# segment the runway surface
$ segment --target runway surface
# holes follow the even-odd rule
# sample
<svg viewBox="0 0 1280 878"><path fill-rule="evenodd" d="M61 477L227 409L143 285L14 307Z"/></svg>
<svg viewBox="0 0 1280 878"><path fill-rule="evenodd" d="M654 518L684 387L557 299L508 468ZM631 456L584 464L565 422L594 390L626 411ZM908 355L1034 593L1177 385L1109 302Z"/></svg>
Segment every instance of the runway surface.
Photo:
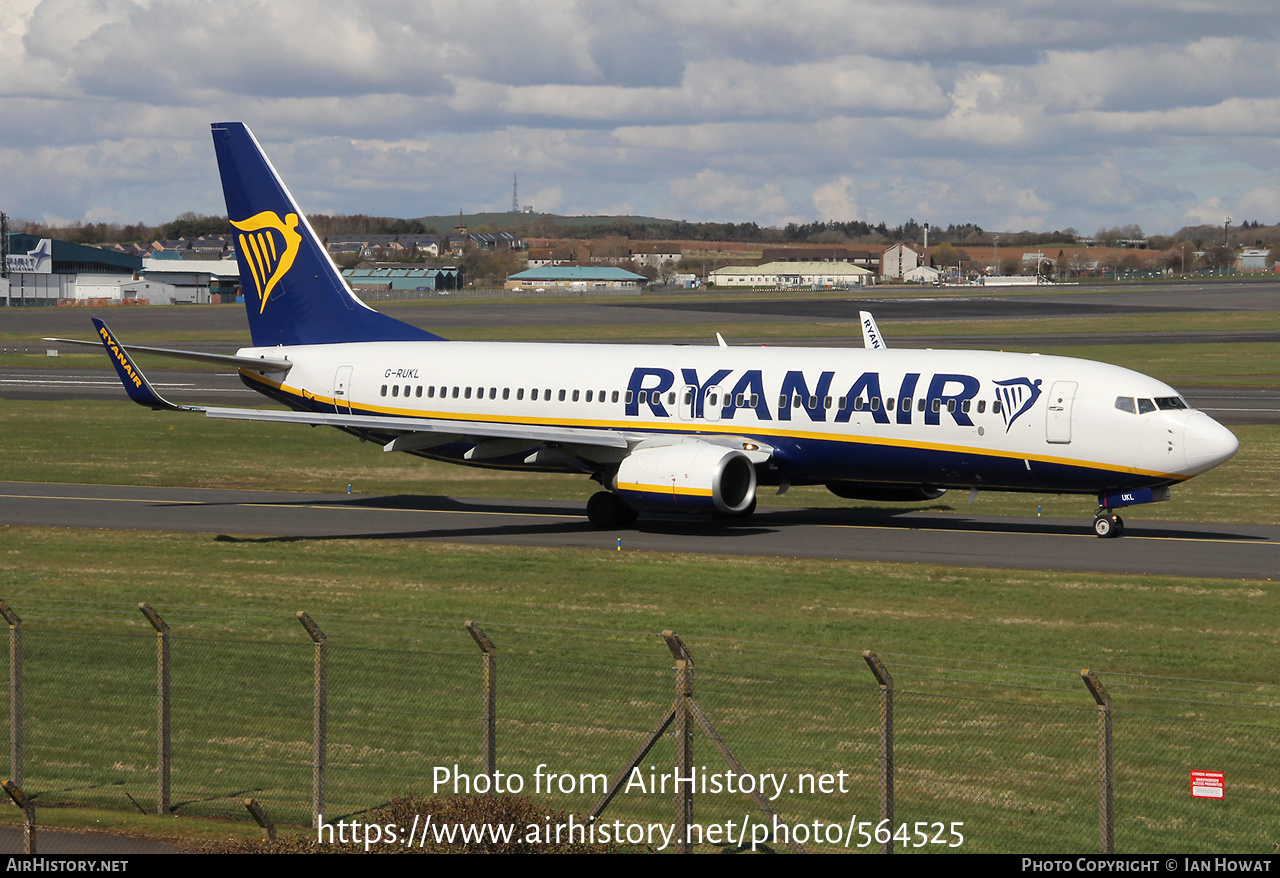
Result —
<svg viewBox="0 0 1280 878"><path fill-rule="evenodd" d="M1086 519L1017 518L920 511L896 514L883 510L835 509L761 510L746 523L726 524L691 516L642 516L634 530L601 531L588 524L582 504L412 496L362 496L0 482L0 524L13 525L201 533L220 540L423 540L616 551L619 538L624 551L668 552L879 561L995 568L1213 577L1267 581L1280 571L1280 527L1129 521L1122 539L1099 540Z"/></svg>

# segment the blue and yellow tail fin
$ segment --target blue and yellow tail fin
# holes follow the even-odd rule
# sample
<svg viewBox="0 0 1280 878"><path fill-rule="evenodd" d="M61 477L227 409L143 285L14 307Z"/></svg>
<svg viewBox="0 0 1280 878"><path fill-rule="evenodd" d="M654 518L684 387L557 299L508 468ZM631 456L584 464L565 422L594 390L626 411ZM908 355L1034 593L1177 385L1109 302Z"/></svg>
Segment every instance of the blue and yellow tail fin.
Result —
<svg viewBox="0 0 1280 878"><path fill-rule="evenodd" d="M442 340L438 336L374 311L352 294L295 201L249 129L242 122L213 123L212 132L230 222L236 229L236 251L253 343L256 347L350 342Z"/></svg>

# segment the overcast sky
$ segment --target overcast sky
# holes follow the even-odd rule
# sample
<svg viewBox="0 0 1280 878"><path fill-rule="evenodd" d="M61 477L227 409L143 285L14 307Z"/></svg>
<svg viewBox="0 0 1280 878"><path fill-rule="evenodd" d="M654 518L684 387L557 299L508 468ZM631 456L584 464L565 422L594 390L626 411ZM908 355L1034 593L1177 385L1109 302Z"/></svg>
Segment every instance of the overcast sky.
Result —
<svg viewBox="0 0 1280 878"><path fill-rule="evenodd" d="M988 0L980 4L846 0L588 0L391 0L358 4L347 0L0 0L0 209L19 219L160 223L186 210L225 214L208 127L213 121L242 120L253 129L306 212L413 216L510 209L512 173L519 173L520 203L559 214L629 214L774 225L815 219L978 224L994 231L1137 224L1151 235L1202 222L1280 222L1280 5L1271 0Z"/></svg>

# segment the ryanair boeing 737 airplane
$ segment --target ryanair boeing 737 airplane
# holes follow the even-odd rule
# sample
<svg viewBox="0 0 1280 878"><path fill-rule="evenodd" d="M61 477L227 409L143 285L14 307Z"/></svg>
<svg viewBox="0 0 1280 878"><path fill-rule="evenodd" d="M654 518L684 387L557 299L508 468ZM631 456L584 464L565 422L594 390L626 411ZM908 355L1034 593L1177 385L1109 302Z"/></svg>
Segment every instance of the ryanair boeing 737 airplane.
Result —
<svg viewBox="0 0 1280 878"><path fill-rule="evenodd" d="M211 127L230 221L238 232L236 249L253 345L228 356L137 347L143 350L234 366L245 384L290 408L286 411L176 406L155 393L121 344L100 320L94 324L131 398L149 408L202 411L209 417L328 425L396 451L467 465L583 474L602 486L587 505L590 522L601 527L630 526L639 511L683 511L742 517L754 511L759 486L824 485L839 497L880 501L922 501L951 488L1097 495L1099 508L1093 527L1101 537L1119 536L1124 525L1114 509L1168 498L1169 487L1227 461L1239 449L1235 436L1158 380L1120 367L1076 359L1012 353L886 349L869 315L864 315L864 349L757 347L527 344L449 341L374 311L353 295L250 130L241 123L217 123Z"/></svg>

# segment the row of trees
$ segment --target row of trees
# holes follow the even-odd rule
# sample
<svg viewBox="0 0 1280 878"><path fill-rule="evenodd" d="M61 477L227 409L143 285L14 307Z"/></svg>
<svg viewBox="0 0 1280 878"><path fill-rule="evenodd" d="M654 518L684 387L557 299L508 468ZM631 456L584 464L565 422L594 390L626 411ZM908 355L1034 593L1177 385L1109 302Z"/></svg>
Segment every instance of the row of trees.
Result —
<svg viewBox="0 0 1280 878"><path fill-rule="evenodd" d="M627 218L570 218L513 214L513 223L507 230L493 222L484 231L509 230L524 236L589 239L721 241L769 244L801 243L885 245L898 242L923 243L925 227L913 218L895 227L861 221L817 221L809 223L789 223L782 227L762 227L755 223L701 223ZM234 231L225 217L187 212L162 225L99 223L77 223L61 226L17 220L10 225L15 231L86 244L119 244L228 234ZM1148 250L1166 250L1181 242L1192 242L1198 250L1219 246L1253 245L1260 241L1280 241L1280 225L1264 225L1252 219L1226 230L1221 226L1188 226L1169 236L1145 236L1140 225L1131 224L1100 228L1093 237L1100 246L1116 246L1125 241L1145 240ZM421 220L363 215L316 215L308 218L320 236L351 235L440 234ZM974 223L928 226L930 245L991 243L994 235ZM1059 230L998 233L1001 246L1073 245L1082 237L1071 227Z"/></svg>

